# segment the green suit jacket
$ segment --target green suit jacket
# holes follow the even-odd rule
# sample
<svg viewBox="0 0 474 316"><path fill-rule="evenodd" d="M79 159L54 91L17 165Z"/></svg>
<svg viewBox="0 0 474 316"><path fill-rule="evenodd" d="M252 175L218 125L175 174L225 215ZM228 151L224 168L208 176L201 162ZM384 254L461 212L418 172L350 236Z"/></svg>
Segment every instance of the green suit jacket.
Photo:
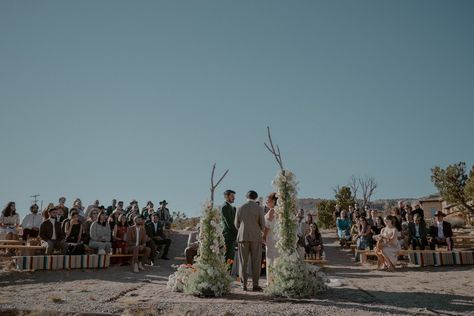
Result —
<svg viewBox="0 0 474 316"><path fill-rule="evenodd" d="M236 208L227 202L225 202L225 203L222 207L221 213L222 217L223 231L224 238L226 238L230 237L235 239L237 235L237 230L234 224L235 215L236 213Z"/></svg>

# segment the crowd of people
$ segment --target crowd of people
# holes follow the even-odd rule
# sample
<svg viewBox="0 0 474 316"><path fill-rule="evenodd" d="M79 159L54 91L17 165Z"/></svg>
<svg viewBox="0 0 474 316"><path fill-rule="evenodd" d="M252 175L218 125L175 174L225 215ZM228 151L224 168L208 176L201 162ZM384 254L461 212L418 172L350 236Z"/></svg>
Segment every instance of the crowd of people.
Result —
<svg viewBox="0 0 474 316"><path fill-rule="evenodd" d="M358 208L356 203L354 206L349 206L348 211L339 209L341 208L337 204L333 213L341 246L343 247L349 243L355 243L358 250L370 249L374 249L378 258L378 265L380 269L385 269L390 271L394 270L397 258L397 254L400 249L417 249L424 250L427 246L433 251L437 245L445 245L450 252L453 248L453 243L452 239L453 233L450 223L444 220L445 214L439 211L434 215L435 219L429 226L424 218L424 212L421 208L421 205L417 203L413 206L406 204L402 201L398 201L398 206L391 209L390 214L384 217L380 216L377 211L371 209L366 205L361 212ZM359 260L357 251L355 260Z"/></svg>
<svg viewBox="0 0 474 316"><path fill-rule="evenodd" d="M153 202L149 201L141 211L136 200L131 201L125 209L123 201L112 200L111 205L106 208L97 200L87 207L83 206L80 199L75 199L70 209L65 206L66 198L60 197L57 205L50 203L41 213L37 204L31 205L29 214L21 221L14 202L8 202L0 216L0 235L7 240L17 240L21 238L25 241L39 239L41 243L46 249L46 254L55 253L60 254L79 255L87 253L108 254L132 254L132 268L135 273L144 270L144 263L154 265L158 255L163 259L168 260L167 256L171 242L167 232L171 227L173 219L168 208L166 200L160 201L160 207L155 210Z"/></svg>

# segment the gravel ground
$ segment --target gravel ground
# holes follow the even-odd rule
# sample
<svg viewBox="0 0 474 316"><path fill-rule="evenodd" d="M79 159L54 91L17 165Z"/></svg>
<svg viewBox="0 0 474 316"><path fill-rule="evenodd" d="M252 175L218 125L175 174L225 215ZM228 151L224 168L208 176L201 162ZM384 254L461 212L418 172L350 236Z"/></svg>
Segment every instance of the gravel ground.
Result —
<svg viewBox="0 0 474 316"><path fill-rule="evenodd" d="M442 267L421 269L409 266L397 269L394 273L376 271L373 266L361 266L352 262L349 251L338 249L333 232L325 232L323 236L325 240L327 256L330 263L325 269L331 279L338 279L339 286L330 288L327 293L314 299L302 300L272 299L260 293L244 292L234 283L231 294L223 298L199 298L171 292L166 287L167 278L175 270L170 266L178 262L160 260L159 266L147 267L146 271L136 274L131 272L128 266L114 266L105 270L38 271L33 273L17 272L0 272L0 315L24 315L31 311L36 315L80 314L171 315L332 315L474 315L474 266ZM187 238L186 233L178 232L173 235L173 242L170 257L181 256L178 250L184 249Z"/></svg>

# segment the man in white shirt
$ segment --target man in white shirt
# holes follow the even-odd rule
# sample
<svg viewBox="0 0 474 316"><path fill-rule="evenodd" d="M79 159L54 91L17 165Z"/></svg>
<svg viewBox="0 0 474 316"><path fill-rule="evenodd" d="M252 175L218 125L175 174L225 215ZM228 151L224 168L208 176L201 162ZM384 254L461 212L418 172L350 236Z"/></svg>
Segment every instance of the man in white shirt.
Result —
<svg viewBox="0 0 474 316"><path fill-rule="evenodd" d="M43 220L42 219L42 215L38 213L39 208L37 204L33 204L30 208L30 214L26 215L22 222L21 226L23 230L23 240L26 240L25 241L29 238L34 238L38 237L41 224Z"/></svg>

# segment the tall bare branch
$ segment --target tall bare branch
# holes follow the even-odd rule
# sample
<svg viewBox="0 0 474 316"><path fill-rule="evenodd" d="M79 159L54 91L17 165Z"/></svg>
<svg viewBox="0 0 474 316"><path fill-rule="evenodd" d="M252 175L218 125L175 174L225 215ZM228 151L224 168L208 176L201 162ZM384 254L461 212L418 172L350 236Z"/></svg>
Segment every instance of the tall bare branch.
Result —
<svg viewBox="0 0 474 316"><path fill-rule="evenodd" d="M211 208L213 207L214 203L214 194L215 190L227 174L229 170L227 169L224 173L219 179L215 185L214 182L214 177L216 165L214 162L212 169L211 176L211 189L210 187L211 195Z"/></svg>
<svg viewBox="0 0 474 316"><path fill-rule="evenodd" d="M283 164L279 147L277 144L276 149L272 141L270 129L267 125L267 130L269 142L270 146L265 143L264 144L267 149L272 153L276 160L282 172L284 171Z"/></svg>
<svg viewBox="0 0 474 316"><path fill-rule="evenodd" d="M360 187L358 179L355 175L352 175L349 180L348 185L351 189L352 193L354 197L354 199L357 203L357 193Z"/></svg>
<svg viewBox="0 0 474 316"><path fill-rule="evenodd" d="M364 178L360 177L359 177L358 181L362 192L363 207L364 207L369 204L370 200L378 185L378 184L374 177L365 176Z"/></svg>

